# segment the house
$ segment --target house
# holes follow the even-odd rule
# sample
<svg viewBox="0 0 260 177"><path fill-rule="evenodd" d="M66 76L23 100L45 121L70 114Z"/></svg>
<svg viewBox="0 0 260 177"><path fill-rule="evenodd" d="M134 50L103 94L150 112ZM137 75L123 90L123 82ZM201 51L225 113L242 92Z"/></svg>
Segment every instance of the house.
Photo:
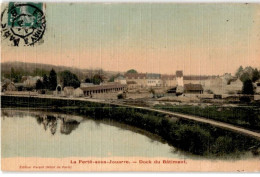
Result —
<svg viewBox="0 0 260 177"><path fill-rule="evenodd" d="M225 86L228 87L226 89L229 94L232 93L237 93L242 91L243 84L241 80L239 79L234 80L236 81L231 81L229 85Z"/></svg>
<svg viewBox="0 0 260 177"><path fill-rule="evenodd" d="M162 76L161 74L162 86L165 87L171 87L176 86L176 76L175 75L171 75L163 74Z"/></svg>
<svg viewBox="0 0 260 177"><path fill-rule="evenodd" d="M115 78L114 81L115 82L122 84L127 84L127 82L125 78L123 77L125 76L119 76Z"/></svg>
<svg viewBox="0 0 260 177"><path fill-rule="evenodd" d="M6 91L16 91L18 89L14 86L16 85L12 82L8 84L6 88Z"/></svg>
<svg viewBox="0 0 260 177"><path fill-rule="evenodd" d="M222 78L222 79L225 84L228 85L231 83L229 82L235 81L237 78L231 75L231 73L226 73L220 77Z"/></svg>
<svg viewBox="0 0 260 177"><path fill-rule="evenodd" d="M25 87L35 87L36 85L37 80L41 80L42 82L42 77L38 76L33 77L31 76L27 76L27 79L23 81L25 82L23 82Z"/></svg>
<svg viewBox="0 0 260 177"><path fill-rule="evenodd" d="M148 73L146 76L146 86L151 87L158 87L162 86L161 75L159 74L152 73Z"/></svg>
<svg viewBox="0 0 260 177"><path fill-rule="evenodd" d="M189 93L202 94L203 92L203 88L201 84L185 84L184 87L184 93Z"/></svg>
<svg viewBox="0 0 260 177"><path fill-rule="evenodd" d="M127 88L132 89L134 89L139 88L136 82L134 81L127 81Z"/></svg>
<svg viewBox="0 0 260 177"><path fill-rule="evenodd" d="M146 87L147 82L146 81L146 74L144 73L127 73L126 75L125 73L125 78L128 83L128 81L132 81L137 82L135 83L139 86L138 87L144 88L142 87Z"/></svg>
<svg viewBox="0 0 260 177"><path fill-rule="evenodd" d="M68 96L73 96L74 90L74 88L70 86L66 86L68 87L64 87L63 91L64 89L64 96L70 97Z"/></svg>
<svg viewBox="0 0 260 177"><path fill-rule="evenodd" d="M82 89L80 88L78 88L73 91L73 96L76 97L83 97L84 95L84 93Z"/></svg>

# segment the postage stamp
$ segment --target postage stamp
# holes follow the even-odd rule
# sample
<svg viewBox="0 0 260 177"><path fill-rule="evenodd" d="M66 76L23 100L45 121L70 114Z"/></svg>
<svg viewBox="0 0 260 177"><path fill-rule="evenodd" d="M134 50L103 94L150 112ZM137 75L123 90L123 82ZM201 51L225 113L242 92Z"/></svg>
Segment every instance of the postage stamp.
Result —
<svg viewBox="0 0 260 177"><path fill-rule="evenodd" d="M44 11L44 7L43 3L24 3L10 2L6 8L5 7L1 15L1 21L2 35L5 39L9 39L11 43L11 45L16 46L23 45L27 46L31 46L40 41L42 38L44 34L46 27L46 23Z"/></svg>

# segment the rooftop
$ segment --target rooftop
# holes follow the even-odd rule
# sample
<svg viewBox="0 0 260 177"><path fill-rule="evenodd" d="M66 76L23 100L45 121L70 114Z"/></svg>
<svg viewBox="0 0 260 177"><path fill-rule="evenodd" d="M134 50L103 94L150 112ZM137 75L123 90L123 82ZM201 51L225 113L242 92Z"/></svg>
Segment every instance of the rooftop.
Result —
<svg viewBox="0 0 260 177"><path fill-rule="evenodd" d="M197 91L203 91L202 85L200 84L184 84L184 90Z"/></svg>

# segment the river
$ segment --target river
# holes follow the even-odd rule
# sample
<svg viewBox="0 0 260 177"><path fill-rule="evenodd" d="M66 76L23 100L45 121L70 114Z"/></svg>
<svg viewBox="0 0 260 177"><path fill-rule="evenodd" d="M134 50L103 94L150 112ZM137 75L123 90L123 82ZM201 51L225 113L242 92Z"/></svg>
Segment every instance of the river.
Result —
<svg viewBox="0 0 260 177"><path fill-rule="evenodd" d="M120 124L110 120L99 121L86 117L71 115L32 110L28 110L2 109L1 113L2 117L2 157L55 157L59 158L66 157L103 157L124 156L154 157L187 158L187 154L178 151L173 147L164 142L158 137L151 134L124 124Z"/></svg>
<svg viewBox="0 0 260 177"><path fill-rule="evenodd" d="M182 159L207 159L212 157L194 155L190 153L185 152L170 145L161 139L160 137L148 132L128 125L116 122L110 119L96 120L89 117L65 114L34 109L13 109L3 108L1 112L2 140L1 139L2 158L13 157L49 157L54 158L77 157L138 157L162 157ZM259 158L259 153L257 156L253 155L251 151L245 151L242 153L235 153L235 156L231 154L231 159L238 158ZM222 154L221 158L230 157ZM218 159L217 155L214 159Z"/></svg>

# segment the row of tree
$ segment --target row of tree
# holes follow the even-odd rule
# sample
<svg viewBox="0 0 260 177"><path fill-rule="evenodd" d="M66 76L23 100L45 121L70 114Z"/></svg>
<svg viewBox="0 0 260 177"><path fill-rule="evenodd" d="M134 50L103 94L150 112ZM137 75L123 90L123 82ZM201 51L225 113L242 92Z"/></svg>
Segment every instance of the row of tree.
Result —
<svg viewBox="0 0 260 177"><path fill-rule="evenodd" d="M52 69L49 74L49 75L48 77L46 73L45 75L44 73L43 78L44 79L40 80L41 79L37 80L36 84L36 88L37 90L42 89L44 89L55 90L57 86L57 75L54 69Z"/></svg>
<svg viewBox="0 0 260 177"><path fill-rule="evenodd" d="M36 88L37 90L42 89L55 90L57 86L57 78L57 74L54 69L52 69L47 77L46 73L45 75L44 73L42 81L41 79L37 80L36 84ZM69 72L71 71L66 70L61 72L58 75L59 75L59 79L61 83L63 86L64 87L70 86L75 88L80 87L80 82L76 74Z"/></svg>
<svg viewBox="0 0 260 177"><path fill-rule="evenodd" d="M101 76L103 75L97 74L96 74L92 77L88 77L85 79L85 83L93 83L94 85L98 85L104 81L103 77Z"/></svg>
<svg viewBox="0 0 260 177"><path fill-rule="evenodd" d="M27 71L22 68L19 68L15 70L12 66L11 69L10 73L3 73L5 78L8 78L15 83L18 83L22 81L22 77L25 76L29 76L27 75L34 76L38 76L43 77L43 76L48 74L49 72L46 70L38 68L35 69L31 72Z"/></svg>

